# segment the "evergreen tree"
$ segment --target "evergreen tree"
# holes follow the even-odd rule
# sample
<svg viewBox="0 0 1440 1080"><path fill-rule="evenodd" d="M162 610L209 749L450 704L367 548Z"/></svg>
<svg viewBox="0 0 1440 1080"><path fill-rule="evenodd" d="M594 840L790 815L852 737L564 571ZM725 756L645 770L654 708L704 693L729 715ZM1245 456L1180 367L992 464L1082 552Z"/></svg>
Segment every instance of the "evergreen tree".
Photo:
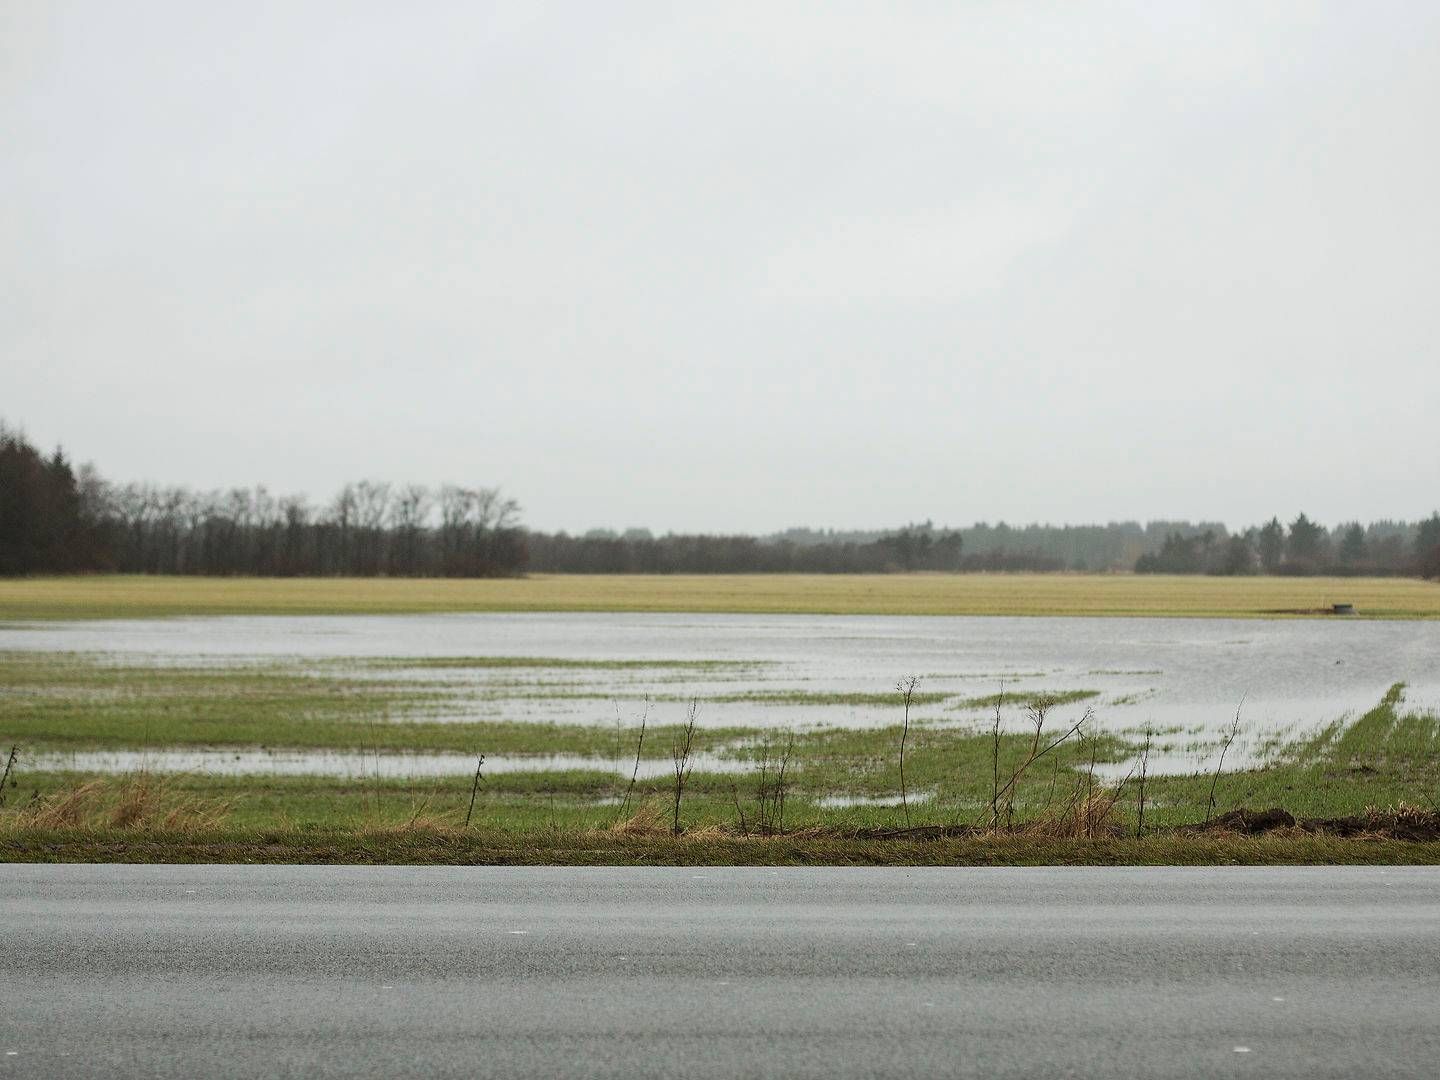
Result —
<svg viewBox="0 0 1440 1080"><path fill-rule="evenodd" d="M1364 562L1368 554L1368 550L1364 528L1357 522L1346 527L1343 533L1339 548L1339 558L1342 564L1352 567L1356 566Z"/></svg>
<svg viewBox="0 0 1440 1080"><path fill-rule="evenodd" d="M1289 534L1286 546L1287 559L1298 568L1313 570L1320 560L1325 536L1325 529L1313 522L1302 511L1289 528Z"/></svg>
<svg viewBox="0 0 1440 1080"><path fill-rule="evenodd" d="M1419 573L1426 578L1440 577L1440 512L1436 512L1420 523L1417 533L1415 546Z"/></svg>
<svg viewBox="0 0 1440 1080"><path fill-rule="evenodd" d="M1279 567L1284 556L1285 542L1284 528L1275 516L1259 530L1257 547L1262 568L1267 573L1274 573Z"/></svg>

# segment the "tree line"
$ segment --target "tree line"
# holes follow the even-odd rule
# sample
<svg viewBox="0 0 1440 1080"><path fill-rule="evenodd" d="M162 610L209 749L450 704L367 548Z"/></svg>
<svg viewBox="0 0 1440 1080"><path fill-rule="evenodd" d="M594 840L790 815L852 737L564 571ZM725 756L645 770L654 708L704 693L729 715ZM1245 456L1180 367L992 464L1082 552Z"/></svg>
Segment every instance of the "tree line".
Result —
<svg viewBox="0 0 1440 1080"><path fill-rule="evenodd" d="M537 572L574 573L876 573L923 570L955 572L981 568L975 558L963 554L963 540L957 532L904 529L863 540L836 540L802 545L791 540L743 535L672 534L656 538L646 530L630 530L623 535L599 530L580 536L531 532L529 536L530 569ZM1038 565L1026 568L1051 569L1055 567Z"/></svg>
<svg viewBox="0 0 1440 1080"><path fill-rule="evenodd" d="M768 535L652 534L647 530L544 533L521 526L518 504L494 487L395 485L374 481L346 484L332 500L316 507L303 496L274 496L263 487L202 492L180 487L109 483L92 466L75 467L59 449L45 456L22 435L0 424L0 575L103 571L166 574L293 576L502 576L526 573L843 573L1089 570L1192 574L1363 574L1440 576L1440 512L1420 522L1350 522L1329 530L1301 514L1286 526L1277 519L1231 534L1222 523L1164 521L1074 525L980 523L964 528L937 527L930 521L888 530L792 530Z"/></svg>
<svg viewBox="0 0 1440 1080"><path fill-rule="evenodd" d="M1275 516L1268 522L1232 534L1213 529L1187 535L1172 531L1168 533L1159 551L1140 556L1135 565L1136 572L1229 575L1264 574L1301 576L1318 574L1347 576L1404 575L1440 578L1440 511L1417 523L1382 521L1365 525L1352 521L1328 530L1301 512L1287 527Z"/></svg>
<svg viewBox="0 0 1440 1080"><path fill-rule="evenodd" d="M876 573L924 570L955 572L1127 571L1180 574L1413 575L1440 577L1440 515L1415 523L1383 521L1364 526L1351 522L1328 531L1302 514L1287 528L1277 520L1232 534L1223 524L1168 521L1081 526L979 524L966 528L936 528L930 521L889 532L793 530L767 536L671 534L658 537L641 528L619 533L598 529L582 535L529 533L530 569L542 573L709 573L732 572Z"/></svg>
<svg viewBox="0 0 1440 1080"><path fill-rule="evenodd" d="M263 487L210 492L145 484L111 484L89 466L76 470L59 450L45 457L20 434L0 426L0 575L93 571L164 574L287 576L420 576L485 577L521 574L527 562L526 535L518 520L519 505L493 487L394 485L372 481L346 484L331 502L316 508L302 496L275 497Z"/></svg>

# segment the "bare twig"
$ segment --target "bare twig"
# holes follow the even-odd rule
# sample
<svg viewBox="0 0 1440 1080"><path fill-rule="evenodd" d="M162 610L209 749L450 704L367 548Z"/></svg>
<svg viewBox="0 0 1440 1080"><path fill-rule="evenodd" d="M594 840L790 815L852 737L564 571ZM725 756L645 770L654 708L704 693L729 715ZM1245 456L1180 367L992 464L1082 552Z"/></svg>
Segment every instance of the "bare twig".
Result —
<svg viewBox="0 0 1440 1080"><path fill-rule="evenodd" d="M465 827L468 828L470 824L481 778L481 772L485 759L485 754L478 754L477 765L472 786L472 792L465 820Z"/></svg>
<svg viewBox="0 0 1440 1080"><path fill-rule="evenodd" d="M1052 778L1047 793L1046 801L1040 812L1042 817L1048 813L1053 803L1056 786L1057 786L1060 769L1060 760L1056 757L1052 763Z"/></svg>
<svg viewBox="0 0 1440 1080"><path fill-rule="evenodd" d="M698 699L692 698L688 706L686 723L672 743L672 759L674 770L672 833L678 836L681 831L681 804L685 785L689 778L692 767L691 761L698 713Z"/></svg>
<svg viewBox="0 0 1440 1080"><path fill-rule="evenodd" d="M739 798L737 785L732 780L731 785L732 798L737 814L739 826L742 833L748 835L749 829L741 802Z"/></svg>
<svg viewBox="0 0 1440 1080"><path fill-rule="evenodd" d="M767 738L760 748L756 778L757 828L766 835L784 831L784 811L789 788L788 764L794 750L795 735L792 731L786 733L785 740L778 749Z"/></svg>
<svg viewBox="0 0 1440 1080"><path fill-rule="evenodd" d="M1096 762L1096 742L1095 738L1089 738L1090 749L1089 764L1087 774L1086 816L1086 838L1093 838L1094 824L1093 806L1094 802L1094 774Z"/></svg>
<svg viewBox="0 0 1440 1080"><path fill-rule="evenodd" d="M1136 834L1138 840L1143 834L1146 799L1146 783L1148 771L1148 760L1150 753L1152 741L1152 728L1148 723L1145 732L1145 742L1140 761L1140 773L1139 777Z"/></svg>
<svg viewBox="0 0 1440 1080"><path fill-rule="evenodd" d="M759 747L759 755L756 759L756 788L755 793L757 826L761 832L765 832L768 820L767 815L770 804L770 767L773 751L768 733Z"/></svg>
<svg viewBox="0 0 1440 1080"><path fill-rule="evenodd" d="M795 744L795 735L793 731L788 731L785 746L780 760L779 775L776 783L774 805L775 809L774 822L774 831L784 833L784 816L786 799L788 794L788 781L787 776L788 766Z"/></svg>
<svg viewBox="0 0 1440 1080"><path fill-rule="evenodd" d="M18 746L12 746L8 756L3 776L0 776L0 806L4 806L6 799L5 790L10 781L11 775L18 759Z"/></svg>
<svg viewBox="0 0 1440 1080"><path fill-rule="evenodd" d="M997 806L1001 799L1005 799L1005 814L1007 825L1013 822L1014 799L1019 783L1031 765L1043 758L1081 731L1093 717L1093 710L1088 707L1080 719L1062 734L1041 747L1043 727L1046 712L1051 702L1043 698L1030 708L1035 730L1031 751L1026 758L1015 770L997 794Z"/></svg>
<svg viewBox="0 0 1440 1080"><path fill-rule="evenodd" d="M1044 725L1049 709L1055 705L1054 699L1044 694L1035 698L1027 708L1033 727L1032 744L1027 758L1021 765L1018 772L1022 773L1038 758ZM1008 794L1005 809L1005 822L1008 829L1013 823L1013 815L1015 798L1018 791L1018 775L1011 780L1015 781Z"/></svg>
<svg viewBox="0 0 1440 1080"><path fill-rule="evenodd" d="M1218 763L1212 778L1205 821L1207 825L1212 818L1216 804L1216 793L1218 782L1228 750L1238 734L1241 721L1241 712L1245 699L1243 694L1233 719L1222 745Z"/></svg>
<svg viewBox="0 0 1440 1080"><path fill-rule="evenodd" d="M994 723L992 730L992 796L990 805L991 811L991 829L998 828L999 813L998 804L1000 787L999 772L1000 732L1002 717L1001 711L1005 694L1005 684L1003 678L1000 683L999 692L996 698Z"/></svg>
<svg viewBox="0 0 1440 1080"><path fill-rule="evenodd" d="M902 696L904 715L899 751L900 786L906 826L911 826L905 775L905 751L908 734L910 710L916 688L920 678L914 674L900 678L896 685L897 692Z"/></svg>
<svg viewBox="0 0 1440 1080"><path fill-rule="evenodd" d="M644 699L644 707L640 721L640 726L637 741L634 765L631 778L621 805L621 817L627 809L637 781L647 724L650 699L647 693Z"/></svg>

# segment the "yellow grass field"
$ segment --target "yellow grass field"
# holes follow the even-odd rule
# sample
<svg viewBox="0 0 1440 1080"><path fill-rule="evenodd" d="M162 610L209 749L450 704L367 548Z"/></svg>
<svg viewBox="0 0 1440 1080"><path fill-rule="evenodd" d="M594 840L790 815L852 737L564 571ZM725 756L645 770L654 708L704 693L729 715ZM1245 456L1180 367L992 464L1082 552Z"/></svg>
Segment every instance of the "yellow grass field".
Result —
<svg viewBox="0 0 1440 1080"><path fill-rule="evenodd" d="M1398 578L1238 578L1057 574L908 574L904 575L539 575L522 579L478 580L404 579L290 579L100 576L0 580L0 620L24 620L238 614L385 614L390 613L591 611L851 614L1256 617L1316 617L1338 602L1353 603L1360 618L1440 618L1440 583Z"/></svg>

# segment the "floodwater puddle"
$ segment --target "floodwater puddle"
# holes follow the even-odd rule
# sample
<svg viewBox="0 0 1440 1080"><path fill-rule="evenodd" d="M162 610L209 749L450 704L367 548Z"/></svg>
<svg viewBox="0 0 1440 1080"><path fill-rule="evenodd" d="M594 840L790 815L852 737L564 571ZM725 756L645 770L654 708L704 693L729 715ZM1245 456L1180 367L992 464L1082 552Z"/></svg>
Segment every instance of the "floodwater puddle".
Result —
<svg viewBox="0 0 1440 1080"><path fill-rule="evenodd" d="M27 756L23 762L26 769L49 772L66 771L120 775L144 770L157 773L194 773L223 776L264 775L312 776L350 779L371 778L399 779L473 775L477 765L475 756L447 753L384 752L377 754L352 751L314 750L303 751L162 749L47 752ZM608 773L627 778L635 772L636 761L563 754L486 755L481 775L581 770ZM751 762L708 753L695 753L690 759L695 772L742 773L754 768ZM641 758L637 777L647 779L673 774L674 764L669 758Z"/></svg>
<svg viewBox="0 0 1440 1080"><path fill-rule="evenodd" d="M902 806L904 802L899 794L880 796L844 795L830 795L814 800L814 806L827 809L839 809L865 807L874 807L897 808ZM913 804L925 803L933 800L935 792L922 790L908 794L908 803Z"/></svg>
<svg viewBox="0 0 1440 1080"><path fill-rule="evenodd" d="M435 693L414 705L417 719L580 724L636 724L650 697L650 723L683 723L688 698L699 698L701 727L874 729L899 723L902 709L889 692L906 672L922 672L921 693L943 695L914 711L913 724L959 716L948 707L1005 689L1004 729L1025 732L1024 695L1044 690L1095 691L1093 731L1133 732L1146 725L1199 733L1194 744L1175 749L1182 762L1151 762L1152 773L1204 770L1243 699L1243 730L1257 739L1288 729L1302 735L1373 707L1393 683L1406 682L1406 702L1420 709L1440 702L1440 621L1293 620L1289 621L1106 617L710 615L623 613L496 613L397 616L240 616L0 625L0 650L108 654L127 664L310 665L328 676L369 680L433 682ZM1057 707L1051 722L1079 719L1087 701ZM425 768L423 755L397 756L390 769ZM1225 767L1246 762L1247 749L1237 743ZM358 762L325 766L361 773ZM610 768L587 758L586 768ZM264 771L283 767L270 758Z"/></svg>

